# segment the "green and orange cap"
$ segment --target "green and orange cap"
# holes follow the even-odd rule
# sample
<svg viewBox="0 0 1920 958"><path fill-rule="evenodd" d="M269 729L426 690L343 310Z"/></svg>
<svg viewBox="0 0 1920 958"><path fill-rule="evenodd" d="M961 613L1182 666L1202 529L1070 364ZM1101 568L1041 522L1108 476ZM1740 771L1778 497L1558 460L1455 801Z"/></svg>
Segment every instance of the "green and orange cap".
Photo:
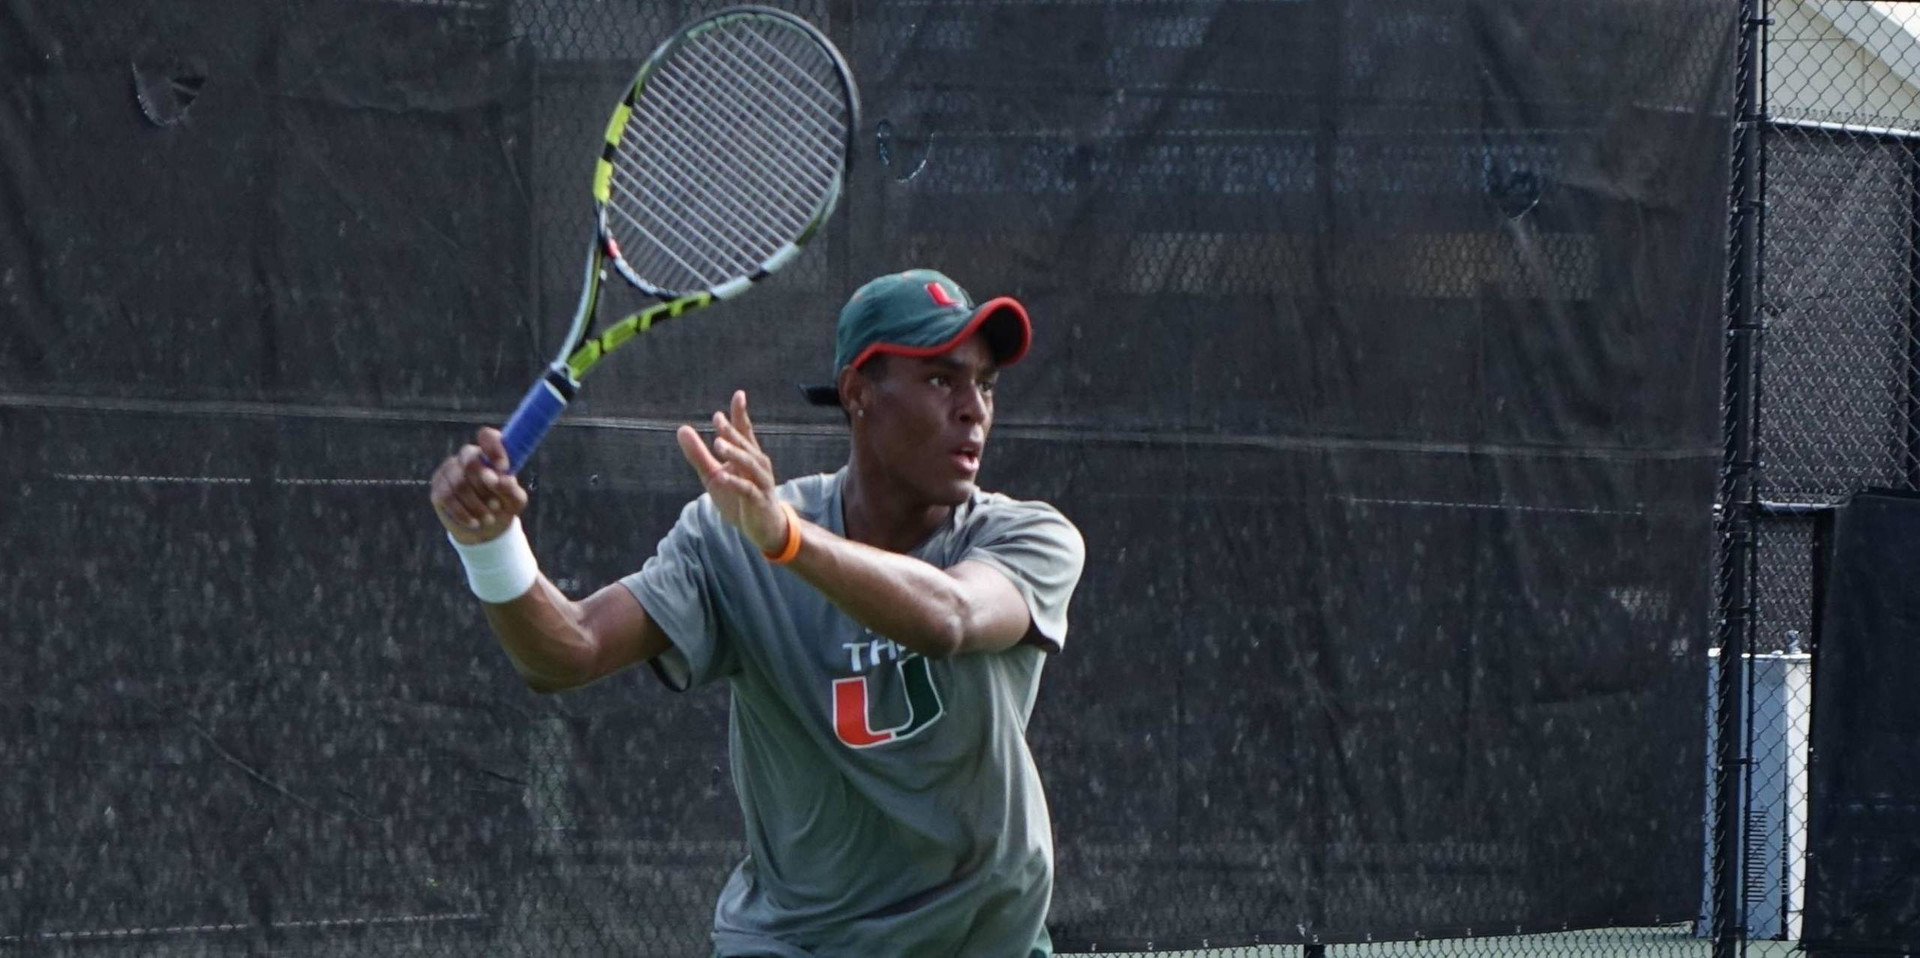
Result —
<svg viewBox="0 0 1920 958"><path fill-rule="evenodd" d="M1012 297L998 297L976 306L967 292L945 274L929 269L914 269L878 277L856 290L840 312L836 329L834 371L861 367L878 354L924 358L944 354L975 333L982 334L999 367L1011 366L1025 356L1031 343L1031 324L1025 308ZM801 387L809 403L821 406L841 405L835 384Z"/></svg>

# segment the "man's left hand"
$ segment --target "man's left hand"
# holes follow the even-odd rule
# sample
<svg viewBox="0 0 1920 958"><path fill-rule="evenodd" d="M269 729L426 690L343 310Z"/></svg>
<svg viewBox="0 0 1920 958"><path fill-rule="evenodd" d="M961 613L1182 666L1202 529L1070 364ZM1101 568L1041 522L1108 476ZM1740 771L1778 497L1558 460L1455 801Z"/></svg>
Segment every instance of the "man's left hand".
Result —
<svg viewBox="0 0 1920 958"><path fill-rule="evenodd" d="M693 427L685 424L677 430L677 440L686 460L697 474L725 520L743 533L764 552L775 551L786 541L788 518L774 495L775 481L771 461L756 440L748 413L746 392L738 389L732 397L730 414L716 411L713 415L714 436L710 450Z"/></svg>

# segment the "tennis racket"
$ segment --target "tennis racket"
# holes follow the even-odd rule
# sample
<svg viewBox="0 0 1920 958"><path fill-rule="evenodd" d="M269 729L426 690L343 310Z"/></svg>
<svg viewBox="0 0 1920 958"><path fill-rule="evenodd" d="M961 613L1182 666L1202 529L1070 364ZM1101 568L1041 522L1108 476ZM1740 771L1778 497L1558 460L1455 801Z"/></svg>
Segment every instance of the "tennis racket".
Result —
<svg viewBox="0 0 1920 958"><path fill-rule="evenodd" d="M857 93L846 62L826 37L800 17L769 8L742 6L722 10L685 26L656 49L642 65L605 129L605 146L591 179L597 229L588 254L583 288L570 331L552 363L526 394L503 430L509 471L520 470L577 393L583 379L605 356L665 320L738 295L788 264L831 215L843 186L858 118ZM639 291L660 301L595 332L598 298L609 267Z"/></svg>

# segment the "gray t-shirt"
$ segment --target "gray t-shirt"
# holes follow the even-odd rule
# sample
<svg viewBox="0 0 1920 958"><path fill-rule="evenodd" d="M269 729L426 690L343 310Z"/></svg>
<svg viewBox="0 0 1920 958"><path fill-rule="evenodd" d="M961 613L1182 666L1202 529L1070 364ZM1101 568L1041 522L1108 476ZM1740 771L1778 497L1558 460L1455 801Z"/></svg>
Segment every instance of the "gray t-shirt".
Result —
<svg viewBox="0 0 1920 958"><path fill-rule="evenodd" d="M1033 625L1025 641L1006 651L929 660L865 629L796 575L774 566L720 517L709 496L691 502L642 570L622 580L674 645L653 664L663 681L678 691L724 679L732 686L729 733L732 776L745 818L749 856L734 870L716 906L714 940L721 954L763 954L792 958L878 958L882 956L1016 958L1051 954L1044 923L1051 896L1053 856L1048 806L1024 735L1047 652L1063 648L1069 601L1084 564L1084 545L1077 529L1049 505L978 491L911 555L944 569L969 559L1002 571L1026 599ZM786 482L777 493L807 520L843 535L842 472Z"/></svg>

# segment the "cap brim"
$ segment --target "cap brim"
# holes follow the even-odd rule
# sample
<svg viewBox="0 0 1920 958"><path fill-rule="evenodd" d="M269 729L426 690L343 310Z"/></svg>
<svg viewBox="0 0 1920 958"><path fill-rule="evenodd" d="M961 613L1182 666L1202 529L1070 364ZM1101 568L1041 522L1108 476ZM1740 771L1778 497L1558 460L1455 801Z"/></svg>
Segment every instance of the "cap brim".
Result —
<svg viewBox="0 0 1920 958"><path fill-rule="evenodd" d="M854 368L859 368L875 355L897 355L915 358L926 358L946 353L978 331L984 336L998 366L1003 367L1012 365L1023 359L1031 346L1031 323L1025 308L1015 299L1003 296L988 301L977 308L962 327L946 340L929 346L906 346L889 343L876 343L867 347L849 364Z"/></svg>
<svg viewBox="0 0 1920 958"><path fill-rule="evenodd" d="M1003 367L1012 365L1024 358L1030 348L1032 335L1030 319L1023 305L1011 297L1002 296L988 301L977 310L969 326L985 335L998 365ZM966 335L965 330L955 341Z"/></svg>
<svg viewBox="0 0 1920 958"><path fill-rule="evenodd" d="M801 385L797 387L806 402L813 406L839 408L841 404L837 386L830 384L824 385Z"/></svg>

